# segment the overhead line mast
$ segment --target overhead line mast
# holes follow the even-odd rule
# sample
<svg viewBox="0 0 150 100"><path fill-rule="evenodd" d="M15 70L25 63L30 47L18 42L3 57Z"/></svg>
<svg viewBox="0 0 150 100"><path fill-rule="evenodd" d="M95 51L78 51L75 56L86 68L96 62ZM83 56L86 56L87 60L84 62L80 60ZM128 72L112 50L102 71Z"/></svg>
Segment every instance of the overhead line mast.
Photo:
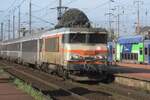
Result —
<svg viewBox="0 0 150 100"><path fill-rule="evenodd" d="M116 2L113 0L109 0L109 4L108 13L105 13L105 15L108 15L109 28L109 37L112 42L112 25L111 16L115 16L113 15L115 14L111 13L111 3Z"/></svg>
<svg viewBox="0 0 150 100"><path fill-rule="evenodd" d="M140 21L140 4L144 3L143 2L139 0L135 1L134 0L134 4L137 4L137 33L140 34L140 26L141 28Z"/></svg>
<svg viewBox="0 0 150 100"><path fill-rule="evenodd" d="M10 20L10 16L9 14L8 25L8 41L10 38L11 33L10 35L10 27L11 27L10 23L11 25Z"/></svg>
<svg viewBox="0 0 150 100"><path fill-rule="evenodd" d="M18 34L19 36L18 37L20 38L20 28L21 16L20 9L20 5L18 8L19 12L18 10Z"/></svg>
<svg viewBox="0 0 150 100"><path fill-rule="evenodd" d="M29 7L29 34L33 33L32 32L32 5L31 0L30 0Z"/></svg>
<svg viewBox="0 0 150 100"><path fill-rule="evenodd" d="M15 37L15 13L16 7L13 11L13 40Z"/></svg>
<svg viewBox="0 0 150 100"><path fill-rule="evenodd" d="M66 7L62 6L62 0L59 0L59 6L57 7L58 15L58 21L61 20L62 17L63 11L67 9L69 7Z"/></svg>
<svg viewBox="0 0 150 100"><path fill-rule="evenodd" d="M2 21L1 26L1 41L3 41L3 33L4 29L3 31L4 27L3 28L4 24Z"/></svg>
<svg viewBox="0 0 150 100"><path fill-rule="evenodd" d="M59 5L57 9L58 9L58 20L60 20L62 16L62 8L61 10L62 6L62 0L59 0Z"/></svg>

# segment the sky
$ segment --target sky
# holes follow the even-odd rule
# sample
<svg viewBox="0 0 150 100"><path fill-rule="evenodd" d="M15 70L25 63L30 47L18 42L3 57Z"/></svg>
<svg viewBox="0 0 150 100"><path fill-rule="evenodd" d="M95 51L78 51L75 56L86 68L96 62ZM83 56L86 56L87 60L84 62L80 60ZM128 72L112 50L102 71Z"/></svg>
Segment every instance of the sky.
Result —
<svg viewBox="0 0 150 100"><path fill-rule="evenodd" d="M114 0L114 2L110 2L110 0L62 0L63 7L64 6L66 6L70 8L77 8L81 10L87 15L90 20L92 24L92 25L107 28L108 30L109 26L109 20L108 13L110 12L114 15L110 17L112 24L111 28L112 27L116 32L117 30L117 17L116 17L119 13L120 17L120 34L123 35L132 34L135 30L135 28L137 20L137 6L135 2L136 0ZM55 8L58 6L58 0L31 0L32 1L32 23L33 28L48 27L53 27L52 23L56 24L57 22L57 12ZM16 25L16 30L17 28L18 16L18 5L21 5L21 26L24 27L28 27L29 17L29 0L1 0L0 3L0 16L1 14L0 21L4 22L4 26L7 27L8 22L8 18L10 18L12 23L12 18L13 14L17 17L15 21ZM150 25L150 0L141 0L140 7L140 25L144 26L149 25ZM113 10L111 10L118 7L119 5L119 9ZM22 3L20 2L25 1ZM13 11L15 8L14 13Z"/></svg>

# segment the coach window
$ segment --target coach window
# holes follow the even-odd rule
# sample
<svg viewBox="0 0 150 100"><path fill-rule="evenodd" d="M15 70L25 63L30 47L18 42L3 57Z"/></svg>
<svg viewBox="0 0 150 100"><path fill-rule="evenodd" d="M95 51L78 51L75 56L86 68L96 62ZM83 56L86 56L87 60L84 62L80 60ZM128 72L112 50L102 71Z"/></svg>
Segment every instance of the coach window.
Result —
<svg viewBox="0 0 150 100"><path fill-rule="evenodd" d="M123 52L123 59L125 59L125 54Z"/></svg>
<svg viewBox="0 0 150 100"><path fill-rule="evenodd" d="M126 61L128 58L128 53L126 53Z"/></svg>
<svg viewBox="0 0 150 100"><path fill-rule="evenodd" d="M138 60L138 54L135 54L135 59Z"/></svg>
<svg viewBox="0 0 150 100"><path fill-rule="evenodd" d="M135 55L135 53L133 53L133 60L136 60Z"/></svg>
<svg viewBox="0 0 150 100"><path fill-rule="evenodd" d="M145 49L145 55L149 54L148 53L148 49L146 47Z"/></svg>
<svg viewBox="0 0 150 100"><path fill-rule="evenodd" d="M125 54L123 52L123 59L125 59Z"/></svg>
<svg viewBox="0 0 150 100"><path fill-rule="evenodd" d="M138 60L136 58L136 53L134 53L133 57L134 55L134 60Z"/></svg>
<svg viewBox="0 0 150 100"><path fill-rule="evenodd" d="M127 61L129 58L129 54L127 52Z"/></svg>
<svg viewBox="0 0 150 100"><path fill-rule="evenodd" d="M131 60L131 53L129 53L129 60Z"/></svg>
<svg viewBox="0 0 150 100"><path fill-rule="evenodd" d="M42 52L43 40L44 39L40 39L40 52Z"/></svg>
<svg viewBox="0 0 150 100"><path fill-rule="evenodd" d="M121 53L122 57L123 60L124 58L124 53Z"/></svg>
<svg viewBox="0 0 150 100"><path fill-rule="evenodd" d="M122 59L124 59L124 56L123 55L125 54L121 53Z"/></svg>
<svg viewBox="0 0 150 100"><path fill-rule="evenodd" d="M144 54L143 53L143 51L141 47L140 49L140 55Z"/></svg>
<svg viewBox="0 0 150 100"><path fill-rule="evenodd" d="M128 58L128 53L126 53L126 61Z"/></svg>
<svg viewBox="0 0 150 100"><path fill-rule="evenodd" d="M149 49L149 57L150 55L150 47Z"/></svg>
<svg viewBox="0 0 150 100"><path fill-rule="evenodd" d="M134 60L137 60L136 55L136 53L134 53Z"/></svg>
<svg viewBox="0 0 150 100"><path fill-rule="evenodd" d="M133 52L133 56L132 54L133 57L133 60L135 60L135 54Z"/></svg>
<svg viewBox="0 0 150 100"><path fill-rule="evenodd" d="M134 53L132 53L132 60L136 60L134 58Z"/></svg>
<svg viewBox="0 0 150 100"><path fill-rule="evenodd" d="M124 59L126 59L126 54L124 52Z"/></svg>
<svg viewBox="0 0 150 100"><path fill-rule="evenodd" d="M131 60L133 60L133 53L131 53Z"/></svg>
<svg viewBox="0 0 150 100"><path fill-rule="evenodd" d="M124 59L126 59L126 54L124 52Z"/></svg>
<svg viewBox="0 0 150 100"><path fill-rule="evenodd" d="M131 59L130 58L129 52L127 55L127 60Z"/></svg>
<svg viewBox="0 0 150 100"><path fill-rule="evenodd" d="M20 51L20 44L18 42L18 51Z"/></svg>
<svg viewBox="0 0 150 100"><path fill-rule="evenodd" d="M121 59L123 59L123 53L119 53L121 54Z"/></svg>
<svg viewBox="0 0 150 100"><path fill-rule="evenodd" d="M37 40L29 40L31 41L26 41L22 43L22 51L25 52L37 52Z"/></svg>
<svg viewBox="0 0 150 100"><path fill-rule="evenodd" d="M130 57L129 59L132 60L132 53L129 53Z"/></svg>

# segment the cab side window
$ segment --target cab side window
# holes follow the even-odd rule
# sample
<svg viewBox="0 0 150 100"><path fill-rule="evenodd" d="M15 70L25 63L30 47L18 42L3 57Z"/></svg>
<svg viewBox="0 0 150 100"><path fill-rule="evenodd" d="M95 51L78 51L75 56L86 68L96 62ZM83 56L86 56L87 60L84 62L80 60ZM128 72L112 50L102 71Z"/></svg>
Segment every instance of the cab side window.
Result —
<svg viewBox="0 0 150 100"><path fill-rule="evenodd" d="M45 40L45 50L48 52L59 52L59 38L57 37L52 37L54 38L49 38Z"/></svg>
<svg viewBox="0 0 150 100"><path fill-rule="evenodd" d="M148 53L148 49L146 47L145 49L145 55L149 54Z"/></svg>

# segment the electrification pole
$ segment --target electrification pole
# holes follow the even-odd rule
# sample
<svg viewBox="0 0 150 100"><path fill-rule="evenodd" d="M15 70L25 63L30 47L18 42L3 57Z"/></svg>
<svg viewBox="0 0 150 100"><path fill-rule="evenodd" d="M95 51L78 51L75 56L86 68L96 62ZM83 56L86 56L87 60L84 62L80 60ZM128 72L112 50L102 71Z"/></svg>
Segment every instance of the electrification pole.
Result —
<svg viewBox="0 0 150 100"><path fill-rule="evenodd" d="M135 1L134 0L134 4L137 4L137 33L140 34L140 4L144 3L143 2L139 0Z"/></svg>
<svg viewBox="0 0 150 100"><path fill-rule="evenodd" d="M9 16L8 23L8 41L10 38L10 18Z"/></svg>
<svg viewBox="0 0 150 100"><path fill-rule="evenodd" d="M18 33L20 39L20 22L21 18L20 15L21 17L20 11L20 7L18 7L18 11L19 9L18 14Z"/></svg>
<svg viewBox="0 0 150 100"><path fill-rule="evenodd" d="M13 13L13 40L15 37L15 15Z"/></svg>
<svg viewBox="0 0 150 100"><path fill-rule="evenodd" d="M109 14L108 12L109 18L109 26L110 38L112 42L112 29L111 24L112 20L111 22L111 17L113 14L111 12L111 3L116 1L112 0L110 0L109 3Z"/></svg>
<svg viewBox="0 0 150 100"><path fill-rule="evenodd" d="M63 12L67 10L65 9L69 8L67 7L62 6L62 0L59 0L59 6L57 7L58 17L58 21L61 20Z"/></svg>
<svg viewBox="0 0 150 100"><path fill-rule="evenodd" d="M33 33L32 32L32 16L31 18L32 14L32 5L31 0L30 0L29 7L29 34Z"/></svg>
<svg viewBox="0 0 150 100"><path fill-rule="evenodd" d="M146 8L145 17L145 24L148 25L148 22L147 24L148 20L148 10Z"/></svg>
<svg viewBox="0 0 150 100"><path fill-rule="evenodd" d="M118 12L117 17L117 24L118 22L117 27L117 37L119 37L120 33L120 6L118 4L117 8Z"/></svg>
<svg viewBox="0 0 150 100"><path fill-rule="evenodd" d="M1 41L3 41L3 21L1 24Z"/></svg>
<svg viewBox="0 0 150 100"><path fill-rule="evenodd" d="M57 9L58 9L58 20L60 20L62 16L62 8L61 10L62 6L62 0L59 0L59 5Z"/></svg>
<svg viewBox="0 0 150 100"><path fill-rule="evenodd" d="M111 11L110 13L111 5L111 0L110 0L109 5L109 15L108 13L109 17L109 30L111 33Z"/></svg>

